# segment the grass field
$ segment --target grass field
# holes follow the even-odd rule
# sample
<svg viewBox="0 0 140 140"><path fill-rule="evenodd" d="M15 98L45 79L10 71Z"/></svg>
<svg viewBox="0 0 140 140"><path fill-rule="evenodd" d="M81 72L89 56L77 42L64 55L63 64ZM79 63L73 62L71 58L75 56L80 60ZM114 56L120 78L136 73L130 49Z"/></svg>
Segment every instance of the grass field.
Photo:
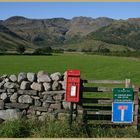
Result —
<svg viewBox="0 0 140 140"><path fill-rule="evenodd" d="M31 72L36 72L40 70L45 70L49 72L50 73L58 71L63 73L64 72L68 69L77 69L81 70L81 77L84 79L108 79L123 80L127 78L131 79L133 83L140 85L140 60L138 59L120 57L100 56L90 55L70 54L55 54L52 56L0 56L0 75L5 74L16 74L22 71L23 72L28 72L33 71Z"/></svg>

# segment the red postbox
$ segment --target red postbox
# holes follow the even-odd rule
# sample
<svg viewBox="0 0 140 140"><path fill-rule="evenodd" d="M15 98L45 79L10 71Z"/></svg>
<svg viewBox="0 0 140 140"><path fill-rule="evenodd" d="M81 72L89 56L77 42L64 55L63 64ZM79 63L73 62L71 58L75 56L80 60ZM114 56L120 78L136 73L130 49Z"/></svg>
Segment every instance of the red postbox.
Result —
<svg viewBox="0 0 140 140"><path fill-rule="evenodd" d="M80 71L78 70L68 70L67 72L67 76L66 91L66 101L69 102L79 102L80 92Z"/></svg>

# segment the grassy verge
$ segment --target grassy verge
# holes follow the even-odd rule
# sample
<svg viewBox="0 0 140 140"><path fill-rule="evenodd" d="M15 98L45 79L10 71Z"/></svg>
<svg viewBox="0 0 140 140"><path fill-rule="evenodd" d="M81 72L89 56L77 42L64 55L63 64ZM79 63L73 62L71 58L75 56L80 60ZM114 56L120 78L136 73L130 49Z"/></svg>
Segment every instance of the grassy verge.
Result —
<svg viewBox="0 0 140 140"><path fill-rule="evenodd" d="M51 121L47 120L43 122L42 122L35 120L15 120L11 121L7 121L0 125L1 129L0 130L0 137L13 138L20 138L24 137L37 138L75 138L87 138L91 137L96 138L110 137L115 138L119 138L140 137L140 133L134 129L130 127L123 128L117 127L115 128L111 127L91 126L86 128L76 123L70 128L67 122L68 121Z"/></svg>

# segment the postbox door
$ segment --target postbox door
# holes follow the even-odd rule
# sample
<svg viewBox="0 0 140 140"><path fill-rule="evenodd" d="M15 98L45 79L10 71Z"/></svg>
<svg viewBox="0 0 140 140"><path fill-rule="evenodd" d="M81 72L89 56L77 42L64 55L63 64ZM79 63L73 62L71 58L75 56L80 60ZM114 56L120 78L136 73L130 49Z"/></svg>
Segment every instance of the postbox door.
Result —
<svg viewBox="0 0 140 140"><path fill-rule="evenodd" d="M73 76L71 71L70 76L68 71L67 76L67 83L66 86L67 84L66 91L66 101L69 102L79 102L80 87L80 75L77 74L76 76L75 72L74 70L73 74L74 72Z"/></svg>

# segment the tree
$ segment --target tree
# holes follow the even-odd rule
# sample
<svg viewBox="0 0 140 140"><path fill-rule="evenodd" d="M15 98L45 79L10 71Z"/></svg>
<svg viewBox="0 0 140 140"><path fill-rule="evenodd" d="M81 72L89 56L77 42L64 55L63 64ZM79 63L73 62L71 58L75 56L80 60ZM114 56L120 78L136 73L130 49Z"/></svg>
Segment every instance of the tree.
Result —
<svg viewBox="0 0 140 140"><path fill-rule="evenodd" d="M99 50L101 51L99 52L104 53L109 53L111 51L107 48L103 48Z"/></svg>
<svg viewBox="0 0 140 140"><path fill-rule="evenodd" d="M24 53L26 49L25 50L25 46L22 45L17 47L17 52L21 54L23 54Z"/></svg>
<svg viewBox="0 0 140 140"><path fill-rule="evenodd" d="M46 53L52 53L53 51L54 50L50 47L46 47L42 48L42 51Z"/></svg>
<svg viewBox="0 0 140 140"><path fill-rule="evenodd" d="M3 53L7 51L7 49L3 47L0 47L0 53Z"/></svg>
<svg viewBox="0 0 140 140"><path fill-rule="evenodd" d="M51 54L53 51L54 50L50 47L46 47L42 48L38 48L34 50L33 54L39 55L44 54Z"/></svg>
<svg viewBox="0 0 140 140"><path fill-rule="evenodd" d="M43 54L43 52L41 48L38 48L34 50L33 54L39 55Z"/></svg>

